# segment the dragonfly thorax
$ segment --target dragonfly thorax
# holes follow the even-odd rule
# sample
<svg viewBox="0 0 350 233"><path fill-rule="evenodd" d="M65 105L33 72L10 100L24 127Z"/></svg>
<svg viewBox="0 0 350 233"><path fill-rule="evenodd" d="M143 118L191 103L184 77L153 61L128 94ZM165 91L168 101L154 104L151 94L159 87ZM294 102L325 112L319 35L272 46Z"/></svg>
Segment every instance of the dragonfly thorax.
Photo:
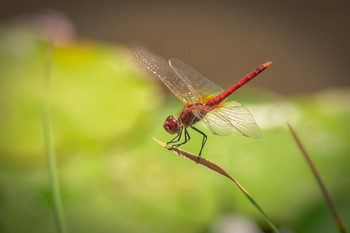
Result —
<svg viewBox="0 0 350 233"><path fill-rule="evenodd" d="M174 116L171 115L167 117L164 124L163 125L164 128L168 133L172 134L179 133L180 129L179 122Z"/></svg>

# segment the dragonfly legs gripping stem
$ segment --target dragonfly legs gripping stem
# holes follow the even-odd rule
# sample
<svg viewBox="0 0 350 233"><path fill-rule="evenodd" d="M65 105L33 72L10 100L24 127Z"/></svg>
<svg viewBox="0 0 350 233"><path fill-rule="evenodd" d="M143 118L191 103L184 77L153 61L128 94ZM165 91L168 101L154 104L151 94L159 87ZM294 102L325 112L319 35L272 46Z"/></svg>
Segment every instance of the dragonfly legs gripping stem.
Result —
<svg viewBox="0 0 350 233"><path fill-rule="evenodd" d="M182 135L182 131L181 131L177 134L178 135L171 140L172 141L167 142L167 145L181 141L180 140Z"/></svg>
<svg viewBox="0 0 350 233"><path fill-rule="evenodd" d="M173 144L170 149L169 147L169 150L175 147L177 148L178 147L186 143L191 139L191 138L186 128L184 130L185 138L184 142L176 144L175 144L172 143L176 143L180 141L181 139L181 138L183 131L180 131L177 136L167 143L167 145L170 144Z"/></svg>
<svg viewBox="0 0 350 233"><path fill-rule="evenodd" d="M185 139L183 142L179 143L176 142L178 142L182 139L181 138L183 131L182 131L174 138L170 141L166 143L168 144L166 145L173 144L170 148L168 148L169 150L175 147L176 148L177 148L182 145L188 142L191 138L186 128L184 128L184 131ZM191 128L199 133L203 136L202 143L200 151L198 155L200 157L205 144L206 144L207 138L207 134L206 136L203 132L196 128L192 126L190 126Z"/></svg>

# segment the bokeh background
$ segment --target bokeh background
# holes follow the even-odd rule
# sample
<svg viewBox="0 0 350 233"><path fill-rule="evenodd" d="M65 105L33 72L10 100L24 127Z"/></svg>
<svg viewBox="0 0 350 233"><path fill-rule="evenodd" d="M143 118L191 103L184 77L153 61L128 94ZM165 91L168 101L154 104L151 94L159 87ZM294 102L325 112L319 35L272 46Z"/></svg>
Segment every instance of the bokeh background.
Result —
<svg viewBox="0 0 350 233"><path fill-rule="evenodd" d="M269 228L259 213L230 181L198 165L174 155L152 141L151 135L165 141L172 139L162 128L163 121L170 114L176 115L182 107L180 102L134 60L130 48L144 47L166 58L176 56L225 89L262 63L271 60L273 65L253 81L234 93L231 98L247 106L262 129L263 139L255 140L243 137L237 133L225 138L208 134L208 141L203 156L219 164L248 190L282 232L337 232L336 225L331 213L311 173L284 124L289 121L300 136L321 174L339 213L349 230L350 224L350 183L349 179L350 97L348 66L350 47L350 3L346 1L251 1L221 1L100 1L96 2L76 1L2 1L0 14L0 232L55 232L53 213L45 154L42 117L43 81L49 64L51 64L50 102L53 142L56 153L65 218L69 232L270 232ZM199 150L201 137L192 132L193 139L183 148L195 153ZM47 39L50 34L54 39L55 44L51 60L47 55Z"/></svg>

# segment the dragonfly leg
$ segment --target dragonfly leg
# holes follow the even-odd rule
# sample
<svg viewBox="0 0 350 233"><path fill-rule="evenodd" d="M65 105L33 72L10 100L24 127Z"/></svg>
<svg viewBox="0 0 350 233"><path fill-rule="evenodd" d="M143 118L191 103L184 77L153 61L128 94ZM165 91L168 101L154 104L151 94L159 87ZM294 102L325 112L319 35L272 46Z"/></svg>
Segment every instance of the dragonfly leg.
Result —
<svg viewBox="0 0 350 233"><path fill-rule="evenodd" d="M169 144L175 143L180 141L182 135L182 131L181 131L177 134L178 135L171 140L172 141L167 142L167 146Z"/></svg>
<svg viewBox="0 0 350 233"><path fill-rule="evenodd" d="M176 144L172 145L172 147L176 147L176 148L188 142L191 138L186 128L184 129L185 139L183 142ZM178 139L177 141L179 141Z"/></svg>
<svg viewBox="0 0 350 233"><path fill-rule="evenodd" d="M183 130L180 131L176 137L174 137L171 141L167 142L167 145L172 144L174 144L169 148L167 149L170 150L175 147L176 148L184 144L189 140L190 140L190 136L186 128L184 130L185 139L184 142L180 143L178 143L181 139L183 131ZM176 144L177 143L179 144Z"/></svg>
<svg viewBox="0 0 350 233"><path fill-rule="evenodd" d="M177 134L178 135L171 140L172 141L167 142L167 146L170 144L176 143L180 141L182 134L183 131L182 130ZM173 144L172 146L167 149L170 150L173 148Z"/></svg>
<svg viewBox="0 0 350 233"><path fill-rule="evenodd" d="M198 156L200 157L205 144L207 140L207 134L206 136L203 132L196 128L192 126L190 126L192 129L203 135L202 143L200 151Z"/></svg>

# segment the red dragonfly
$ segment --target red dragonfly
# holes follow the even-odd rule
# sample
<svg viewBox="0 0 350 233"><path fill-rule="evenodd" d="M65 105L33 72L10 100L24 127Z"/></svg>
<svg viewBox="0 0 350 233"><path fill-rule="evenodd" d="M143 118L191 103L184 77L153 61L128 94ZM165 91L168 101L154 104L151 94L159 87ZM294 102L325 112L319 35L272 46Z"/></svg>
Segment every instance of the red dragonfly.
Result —
<svg viewBox="0 0 350 233"><path fill-rule="evenodd" d="M253 138L261 138L261 132L252 115L244 106L235 101L225 102L226 98L236 90L256 76L271 65L272 63L268 62L260 66L251 72L235 84L226 90L221 88L178 59L172 58L167 62L145 50L137 48L134 52L135 56L156 76L185 104L179 114L177 119L171 115L167 117L163 126L166 131L171 134L178 134L166 144L172 144L173 147L178 147L184 144L190 140L190 136L187 129L189 127L201 134L203 136L201 148L199 154L201 156L202 151L207 140L207 136L193 125L199 121L203 121L214 135L228 136L233 130L236 130L245 136ZM180 143L181 137L184 133L184 141Z"/></svg>

